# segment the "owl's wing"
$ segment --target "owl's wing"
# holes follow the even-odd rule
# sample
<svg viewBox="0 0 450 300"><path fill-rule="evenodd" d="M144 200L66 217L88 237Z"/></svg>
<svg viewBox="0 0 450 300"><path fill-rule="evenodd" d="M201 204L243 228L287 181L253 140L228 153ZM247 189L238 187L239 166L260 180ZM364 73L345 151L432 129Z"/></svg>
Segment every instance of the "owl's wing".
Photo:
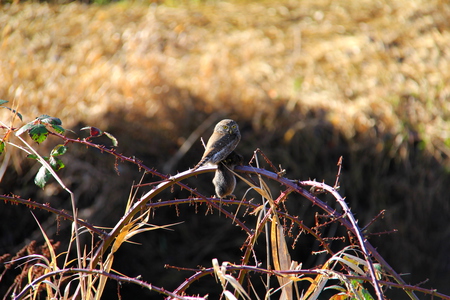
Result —
<svg viewBox="0 0 450 300"><path fill-rule="evenodd" d="M197 170L198 168L211 161L216 164L226 158L236 147L240 140L240 134L226 134L215 132L209 139L204 153L199 163L194 167L193 171Z"/></svg>
<svg viewBox="0 0 450 300"><path fill-rule="evenodd" d="M208 141L206 148L201 160L200 161L193 169L193 171L197 170L197 169L205 164L210 161L210 159L218 155L221 157L222 152L227 150L227 146L228 146L230 140L230 136L224 135L217 139L216 140L217 134L216 137L212 136ZM224 159L228 154L223 157Z"/></svg>

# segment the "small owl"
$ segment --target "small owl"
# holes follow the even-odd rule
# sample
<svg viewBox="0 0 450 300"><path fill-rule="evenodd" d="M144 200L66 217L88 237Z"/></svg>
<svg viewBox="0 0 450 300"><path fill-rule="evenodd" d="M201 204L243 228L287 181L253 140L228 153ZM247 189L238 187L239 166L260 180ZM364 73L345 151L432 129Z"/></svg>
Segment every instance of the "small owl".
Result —
<svg viewBox="0 0 450 300"><path fill-rule="evenodd" d="M193 171L206 164L217 164L221 161L225 159L235 148L239 142L241 137L238 126L236 122L230 119L224 119L215 126L214 131L207 143L205 151L200 161L193 169Z"/></svg>
<svg viewBox="0 0 450 300"><path fill-rule="evenodd" d="M229 170L233 170L236 165L242 165L243 161L243 157L239 154L234 151L228 155L226 159L225 159L219 163L216 172L215 170L215 175L212 181L215 187L216 196L220 198L224 198L232 194L235 188L236 184L236 179L234 174Z"/></svg>

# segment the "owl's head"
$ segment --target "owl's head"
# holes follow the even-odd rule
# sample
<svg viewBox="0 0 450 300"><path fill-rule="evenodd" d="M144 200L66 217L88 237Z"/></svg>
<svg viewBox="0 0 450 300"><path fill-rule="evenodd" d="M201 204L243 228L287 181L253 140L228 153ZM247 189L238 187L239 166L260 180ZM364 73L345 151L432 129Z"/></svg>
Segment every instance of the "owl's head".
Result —
<svg viewBox="0 0 450 300"><path fill-rule="evenodd" d="M234 134L239 133L239 129L238 125L234 120L230 119L223 119L225 120L221 120L215 127L214 131L226 134Z"/></svg>

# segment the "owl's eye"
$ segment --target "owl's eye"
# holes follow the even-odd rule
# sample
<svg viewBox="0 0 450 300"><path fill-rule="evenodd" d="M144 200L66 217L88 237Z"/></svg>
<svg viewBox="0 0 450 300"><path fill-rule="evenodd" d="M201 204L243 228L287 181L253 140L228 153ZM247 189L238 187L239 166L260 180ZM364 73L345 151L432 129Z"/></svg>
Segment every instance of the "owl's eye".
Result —
<svg viewBox="0 0 450 300"><path fill-rule="evenodd" d="M227 125L224 125L223 127L225 130L229 128Z"/></svg>
<svg viewBox="0 0 450 300"><path fill-rule="evenodd" d="M236 125L233 125L232 128L235 129L236 127Z"/></svg>

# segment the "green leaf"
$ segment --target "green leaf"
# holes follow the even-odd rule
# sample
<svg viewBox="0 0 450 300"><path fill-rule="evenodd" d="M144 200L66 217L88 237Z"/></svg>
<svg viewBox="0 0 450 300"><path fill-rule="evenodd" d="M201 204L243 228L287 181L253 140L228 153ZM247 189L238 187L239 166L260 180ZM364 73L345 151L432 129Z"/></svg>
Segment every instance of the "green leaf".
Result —
<svg viewBox="0 0 450 300"><path fill-rule="evenodd" d="M29 123L23 126L18 130L17 130L15 134L17 135L15 136L19 136L24 132L29 130L34 126L36 126L32 123Z"/></svg>
<svg viewBox="0 0 450 300"><path fill-rule="evenodd" d="M51 117L47 115L42 115L37 118L37 119L44 123L52 125L62 125L62 121L58 118L54 117Z"/></svg>
<svg viewBox="0 0 450 300"><path fill-rule="evenodd" d="M26 156L28 158L37 160L38 158L38 156L33 154L30 154ZM45 156L44 159L46 159Z"/></svg>
<svg viewBox="0 0 450 300"><path fill-rule="evenodd" d="M112 142L114 147L117 147L118 145L118 140L111 134L107 132L104 132L105 135L110 139L111 139Z"/></svg>
<svg viewBox="0 0 450 300"><path fill-rule="evenodd" d="M50 155L53 157L59 156L65 154L67 150L67 147L61 144L56 146L55 146L51 152Z"/></svg>
<svg viewBox="0 0 450 300"><path fill-rule="evenodd" d="M54 171L58 171L63 168L65 167L65 166L61 159L60 159L56 157L51 156L49 159L49 163Z"/></svg>
<svg viewBox="0 0 450 300"><path fill-rule="evenodd" d="M369 300L374 300L374 299L370 293L365 289L361 289L363 290L361 291L364 298L362 299Z"/></svg>
<svg viewBox="0 0 450 300"><path fill-rule="evenodd" d="M40 188L44 188L46 184L51 177L51 174L43 165L39 170L35 177L34 181L36 185L40 187Z"/></svg>
<svg viewBox="0 0 450 300"><path fill-rule="evenodd" d="M13 109L5 106L0 106L0 107L5 108L11 111L16 114L17 114L17 115L20 119L21 121L22 119L22 115L20 113ZM4 100L0 100L1 101L6 101ZM0 104L2 104L1 102Z"/></svg>
<svg viewBox="0 0 450 300"><path fill-rule="evenodd" d="M0 141L0 155L4 152L5 146L5 142L4 141ZM0 101L2 101L1 99Z"/></svg>
<svg viewBox="0 0 450 300"><path fill-rule="evenodd" d="M33 126L32 127L29 131L29 134L32 139L38 143L44 142L47 137L49 132L45 126L46 125L38 124Z"/></svg>
<svg viewBox="0 0 450 300"><path fill-rule="evenodd" d="M8 102L7 100L0 100L0 105L4 104Z"/></svg>
<svg viewBox="0 0 450 300"><path fill-rule="evenodd" d="M65 129L62 127L58 125L52 124L52 128L55 129L56 132L61 134L65 132Z"/></svg>
<svg viewBox="0 0 450 300"><path fill-rule="evenodd" d="M47 118L50 118L50 116L45 114L43 114L39 116L35 119L39 120L43 120Z"/></svg>

